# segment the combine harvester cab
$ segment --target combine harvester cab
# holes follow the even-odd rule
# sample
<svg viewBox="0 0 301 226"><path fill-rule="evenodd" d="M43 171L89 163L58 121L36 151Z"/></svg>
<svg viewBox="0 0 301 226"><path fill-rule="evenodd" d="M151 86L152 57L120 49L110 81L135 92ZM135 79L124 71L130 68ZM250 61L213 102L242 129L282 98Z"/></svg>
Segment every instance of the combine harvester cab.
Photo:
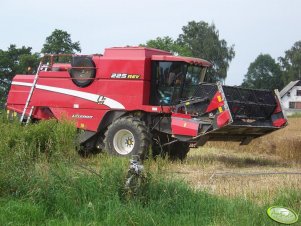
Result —
<svg viewBox="0 0 301 226"><path fill-rule="evenodd" d="M219 83L215 84L205 83L201 83L195 91L193 97L174 106L174 112L172 115L172 129L175 136L182 140L188 139L188 136L182 136L179 134L194 135L192 140L196 141L195 146L201 146L210 140L219 141L240 141L243 145L247 144L253 139L264 135L286 126L288 121L282 110L281 101L279 95L278 90L272 91L267 90L249 89L238 87L226 86Z"/></svg>

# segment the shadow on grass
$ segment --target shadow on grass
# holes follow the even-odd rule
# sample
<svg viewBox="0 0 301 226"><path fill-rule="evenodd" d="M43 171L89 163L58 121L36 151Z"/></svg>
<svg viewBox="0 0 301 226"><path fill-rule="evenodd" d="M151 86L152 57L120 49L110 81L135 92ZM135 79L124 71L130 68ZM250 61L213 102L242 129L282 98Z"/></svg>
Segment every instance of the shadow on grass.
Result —
<svg viewBox="0 0 301 226"><path fill-rule="evenodd" d="M255 157L254 158L250 157L227 156L223 155L207 155L205 156L192 156L187 159L188 164L189 163L196 163L211 164L215 162L219 162L229 167L246 167L263 166L280 167L284 167L288 165L287 163L281 161Z"/></svg>

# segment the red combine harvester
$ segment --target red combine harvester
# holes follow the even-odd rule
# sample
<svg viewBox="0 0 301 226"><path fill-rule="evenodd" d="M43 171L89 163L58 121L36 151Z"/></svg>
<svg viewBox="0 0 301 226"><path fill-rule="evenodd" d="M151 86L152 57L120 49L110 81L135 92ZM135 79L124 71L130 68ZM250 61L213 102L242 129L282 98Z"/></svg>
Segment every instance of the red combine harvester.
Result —
<svg viewBox="0 0 301 226"><path fill-rule="evenodd" d="M167 152L171 159L185 159L190 147L197 147L203 145L210 140L239 141L243 144L247 144L253 139L269 133L283 127L287 124L287 120L282 110L278 91L258 90L235 87L225 86L220 83L215 84L203 83L206 71L211 65L208 61L196 58L173 56L171 53L155 49L136 47L127 48L108 48L103 55L82 56L78 55L55 55L45 56L40 64L36 75L16 75L13 80L7 101L7 110L9 114L18 114L22 122L54 118L59 120L63 118L74 120L81 133L79 139L84 153L105 150L111 154L124 156L133 155L146 156L151 146L154 155Z"/></svg>

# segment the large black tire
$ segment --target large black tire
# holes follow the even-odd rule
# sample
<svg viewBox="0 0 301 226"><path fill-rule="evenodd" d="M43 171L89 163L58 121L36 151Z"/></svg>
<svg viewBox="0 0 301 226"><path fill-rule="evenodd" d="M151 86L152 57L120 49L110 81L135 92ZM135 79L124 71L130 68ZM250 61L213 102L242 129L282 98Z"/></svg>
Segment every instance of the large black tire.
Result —
<svg viewBox="0 0 301 226"><path fill-rule="evenodd" d="M120 156L126 156L139 155L142 160L147 156L149 150L150 144L150 135L148 129L143 121L133 116L127 116L118 119L109 126L105 134L104 145L105 143L105 150L110 154Z"/></svg>
<svg viewBox="0 0 301 226"><path fill-rule="evenodd" d="M93 137L82 143L77 146L78 152L80 156L85 158L88 157L89 157L95 154L98 154L101 150L96 147L97 141L98 140L94 137Z"/></svg>
<svg viewBox="0 0 301 226"><path fill-rule="evenodd" d="M172 143L169 145L163 147L159 145L161 144L162 145L166 143L172 142L172 140L171 135L162 133L159 133L154 136L153 137L153 142L152 149L153 157L155 157L159 155L163 157L168 156L169 159L173 161L177 160L181 160L182 161L186 158L188 153L190 149L189 147L189 143L179 141Z"/></svg>
<svg viewBox="0 0 301 226"><path fill-rule="evenodd" d="M172 160L179 160L183 161L187 156L188 153L190 149L189 147L189 143L183 142L178 141L170 145L168 155L171 161Z"/></svg>

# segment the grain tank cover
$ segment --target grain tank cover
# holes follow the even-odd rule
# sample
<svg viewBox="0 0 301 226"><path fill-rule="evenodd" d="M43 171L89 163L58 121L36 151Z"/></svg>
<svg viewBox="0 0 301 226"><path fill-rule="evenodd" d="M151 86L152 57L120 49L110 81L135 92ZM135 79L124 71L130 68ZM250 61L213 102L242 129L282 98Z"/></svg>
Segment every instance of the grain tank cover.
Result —
<svg viewBox="0 0 301 226"><path fill-rule="evenodd" d="M129 60L134 59L141 59L150 58L154 55L173 55L169 52L165 51L151 48L139 47L115 47L113 48L109 48L105 49L104 55L104 58L115 59L125 59Z"/></svg>

